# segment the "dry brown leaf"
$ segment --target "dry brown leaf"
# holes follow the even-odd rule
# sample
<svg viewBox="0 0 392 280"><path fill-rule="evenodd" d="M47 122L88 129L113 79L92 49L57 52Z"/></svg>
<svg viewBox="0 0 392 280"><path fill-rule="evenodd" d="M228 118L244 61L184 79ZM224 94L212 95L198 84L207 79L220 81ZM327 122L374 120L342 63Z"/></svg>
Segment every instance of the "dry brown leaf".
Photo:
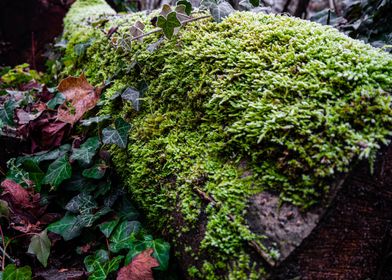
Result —
<svg viewBox="0 0 392 280"><path fill-rule="evenodd" d="M1 184L1 186L4 190L2 196L9 194L10 196L11 201L16 205L22 208L29 208L33 207L33 206L30 201L30 196L29 192L20 185L13 181L9 179L5 179Z"/></svg>
<svg viewBox="0 0 392 280"><path fill-rule="evenodd" d="M58 86L58 90L66 97L67 102L62 105L58 108L58 120L68 123L73 124L77 122L85 113L95 107L99 99L102 88L101 87L95 88L89 84L83 73L80 77L69 77L62 80Z"/></svg>
<svg viewBox="0 0 392 280"><path fill-rule="evenodd" d="M120 269L119 274L118 272L117 280L154 280L151 268L159 266L159 262L153 257L150 255L153 253L153 249L151 248L144 251L138 255L132 260L130 264Z"/></svg>

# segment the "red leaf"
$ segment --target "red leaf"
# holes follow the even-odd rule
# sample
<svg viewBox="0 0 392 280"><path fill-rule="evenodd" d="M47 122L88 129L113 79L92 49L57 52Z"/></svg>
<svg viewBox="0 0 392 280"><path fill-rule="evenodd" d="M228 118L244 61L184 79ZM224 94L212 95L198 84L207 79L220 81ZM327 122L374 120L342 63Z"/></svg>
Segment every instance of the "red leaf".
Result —
<svg viewBox="0 0 392 280"><path fill-rule="evenodd" d="M36 90L40 90L42 89L42 85L36 81L34 80L30 80L28 83L24 84L19 87L21 91L26 91L35 89Z"/></svg>
<svg viewBox="0 0 392 280"><path fill-rule="evenodd" d="M95 88L88 83L83 73L80 77L69 77L61 81L58 86L58 90L65 96L69 104L65 104L61 105L58 109L58 120L68 123L73 124L79 120L85 113L95 107L99 99L102 88Z"/></svg>
<svg viewBox="0 0 392 280"><path fill-rule="evenodd" d="M151 248L144 251L135 257L130 264L120 269L119 274L118 272L117 280L154 280L151 268L159 266L159 264L157 260L150 255L154 252L152 248Z"/></svg>
<svg viewBox="0 0 392 280"><path fill-rule="evenodd" d="M13 204L18 206L22 208L32 208L33 206L30 201L30 195L28 191L18 184L13 181L9 179L5 179L1 184L1 186L4 190L3 195L9 194L12 202Z"/></svg>

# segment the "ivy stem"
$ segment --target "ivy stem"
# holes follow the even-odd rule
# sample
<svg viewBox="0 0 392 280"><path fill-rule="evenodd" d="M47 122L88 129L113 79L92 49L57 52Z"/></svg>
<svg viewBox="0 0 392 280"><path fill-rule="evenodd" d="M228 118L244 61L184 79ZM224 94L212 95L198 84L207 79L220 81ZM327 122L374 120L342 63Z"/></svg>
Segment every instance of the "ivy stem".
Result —
<svg viewBox="0 0 392 280"><path fill-rule="evenodd" d="M131 41L133 41L150 35L155 33L163 31L162 30L162 28L158 28L146 33L132 38ZM207 15L203 16L195 18L191 18L182 22L182 26L188 23L199 20L212 17L210 15Z"/></svg>
<svg viewBox="0 0 392 280"><path fill-rule="evenodd" d="M1 266L3 272L5 268L5 262L6 252L6 248L4 238L3 229L2 231L2 227L0 224L0 233L2 241L3 248L2 246L1 250L3 254L2 257L2 261Z"/></svg>

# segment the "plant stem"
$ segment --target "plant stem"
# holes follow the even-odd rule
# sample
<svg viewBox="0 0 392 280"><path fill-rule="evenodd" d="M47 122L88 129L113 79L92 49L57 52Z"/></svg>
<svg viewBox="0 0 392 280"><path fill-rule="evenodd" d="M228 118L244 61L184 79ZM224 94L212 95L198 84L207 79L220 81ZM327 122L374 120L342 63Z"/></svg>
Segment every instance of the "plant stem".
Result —
<svg viewBox="0 0 392 280"><path fill-rule="evenodd" d="M161 28L158 28L146 33L132 38L131 41L133 41L150 35L159 32L163 31L162 30ZM211 17L210 15L207 15L203 16L195 18L191 18L182 22L181 24L184 25L191 22Z"/></svg>
<svg viewBox="0 0 392 280"><path fill-rule="evenodd" d="M4 235L2 230L2 226L0 224L0 234L2 241L3 247L1 249L2 253L3 253L1 266L2 270L3 271L4 271L5 265L6 249L6 247L4 239Z"/></svg>

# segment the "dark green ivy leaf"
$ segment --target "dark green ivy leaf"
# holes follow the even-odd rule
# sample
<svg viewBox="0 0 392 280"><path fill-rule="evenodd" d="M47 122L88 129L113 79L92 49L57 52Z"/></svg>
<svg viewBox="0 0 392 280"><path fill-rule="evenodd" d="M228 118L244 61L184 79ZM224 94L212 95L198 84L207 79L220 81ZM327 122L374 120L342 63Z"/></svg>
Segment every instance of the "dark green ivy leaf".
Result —
<svg viewBox="0 0 392 280"><path fill-rule="evenodd" d="M32 276L31 268L28 266L20 267L22 268L17 268L16 265L12 264L10 264L5 267L5 269L2 275L2 280L31 280Z"/></svg>
<svg viewBox="0 0 392 280"><path fill-rule="evenodd" d="M181 24L177 17L177 16L176 12L170 12L167 16L167 18L161 15L158 16L157 25L158 27L162 28L164 34L166 38L171 39L174 33L174 29L181 26Z"/></svg>
<svg viewBox="0 0 392 280"><path fill-rule="evenodd" d="M71 149L71 145L69 144L65 144L54 150L50 151L44 151L36 153L32 155L20 157L18 157L16 163L22 163L27 160L32 160L38 163L49 160L54 160L66 154Z"/></svg>
<svg viewBox="0 0 392 280"><path fill-rule="evenodd" d="M41 169L36 161L29 159L25 161L22 164L23 169L29 174L29 179L34 182L35 186L35 190L39 192L41 188L42 181L45 175L45 174Z"/></svg>
<svg viewBox="0 0 392 280"><path fill-rule="evenodd" d="M255 7L258 7L260 4L260 0L249 0L251 4Z"/></svg>
<svg viewBox="0 0 392 280"><path fill-rule="evenodd" d="M61 235L64 239L66 241L70 240L80 235L81 232L83 227L84 226L79 223L78 224L78 219L76 215L67 212L65 216L60 220L49 225L47 229L48 230L57 234Z"/></svg>
<svg viewBox="0 0 392 280"><path fill-rule="evenodd" d="M101 231L105 236L107 238L109 238L115 228L118 224L119 223L119 219L115 219L115 220L110 221L100 224L99 227Z"/></svg>
<svg viewBox="0 0 392 280"><path fill-rule="evenodd" d="M135 235L139 232L140 228L140 223L137 221L125 221L118 225L115 230L112 234L110 238L110 251L117 253L121 250L123 249L127 249L131 248L132 244L135 240Z"/></svg>
<svg viewBox="0 0 392 280"><path fill-rule="evenodd" d="M110 127L105 128L102 132L103 136L103 143L106 144L115 144L121 148L125 148L127 144L128 137L128 133L131 128L131 125L126 122L121 118L117 118L119 119L116 119L115 124L116 129L114 129Z"/></svg>
<svg viewBox="0 0 392 280"><path fill-rule="evenodd" d="M112 272L114 272L118 270L121 262L124 257L125 256L118 256L108 261L106 261L106 262L102 264L98 262L94 262L93 268L94 268L93 272L90 275L88 279L91 280L106 280L108 275Z"/></svg>
<svg viewBox="0 0 392 280"><path fill-rule="evenodd" d="M92 179L101 179L104 177L107 167L105 164L95 164L95 165L88 169L85 169L82 174L84 177Z"/></svg>
<svg viewBox="0 0 392 280"><path fill-rule="evenodd" d="M2 121L3 125L13 126L14 124L14 110L16 109L17 105L17 103L13 100L9 100L4 103L3 108L0 109L0 120Z"/></svg>
<svg viewBox="0 0 392 280"><path fill-rule="evenodd" d="M132 246L126 257L125 261L125 265L129 264L135 256L147 249L150 248L154 249L153 257L158 260L160 266L155 269L164 271L167 270L169 262L170 252L170 244L166 242L161 239L154 240L151 235L145 235L143 240L134 241Z"/></svg>
<svg viewBox="0 0 392 280"><path fill-rule="evenodd" d="M81 145L80 144L80 148L74 148L72 152L71 159L72 160L76 160L82 165L86 165L90 164L92 159L96 153L101 144L99 138L97 137L92 137L88 139Z"/></svg>
<svg viewBox="0 0 392 280"><path fill-rule="evenodd" d="M66 99L66 97L61 93L57 93L53 98L46 103L48 108L51 109L55 109L57 105L59 105L63 104Z"/></svg>
<svg viewBox="0 0 392 280"><path fill-rule="evenodd" d="M138 219L139 215L139 213L136 209L132 204L130 200L125 196L127 195L122 195L116 204L115 207L116 212L119 217L126 219L130 221Z"/></svg>
<svg viewBox="0 0 392 280"><path fill-rule="evenodd" d="M49 239L47 234L47 230L45 230L40 233L35 235L31 238L31 241L28 248L28 253L36 255L37 258L44 267L46 268L48 259L50 252L51 243Z"/></svg>
<svg viewBox="0 0 392 280"><path fill-rule="evenodd" d="M63 156L57 159L52 163L49 165L48 170L45 176L42 181L43 184L49 184L55 187L59 186L63 181L70 178L72 174L72 169L68 159L68 155L63 155Z"/></svg>
<svg viewBox="0 0 392 280"><path fill-rule="evenodd" d="M91 273L92 272L93 272L96 265L95 263L97 263L101 265L109 260L109 255L107 251L101 249L97 251L96 251L95 255L90 255L84 258L84 264L86 268L87 272Z"/></svg>
<svg viewBox="0 0 392 280"><path fill-rule="evenodd" d="M185 0L181 0L176 3L177 6L182 5L186 6L185 7L185 11L188 16L190 16L192 11L192 4L189 2Z"/></svg>

